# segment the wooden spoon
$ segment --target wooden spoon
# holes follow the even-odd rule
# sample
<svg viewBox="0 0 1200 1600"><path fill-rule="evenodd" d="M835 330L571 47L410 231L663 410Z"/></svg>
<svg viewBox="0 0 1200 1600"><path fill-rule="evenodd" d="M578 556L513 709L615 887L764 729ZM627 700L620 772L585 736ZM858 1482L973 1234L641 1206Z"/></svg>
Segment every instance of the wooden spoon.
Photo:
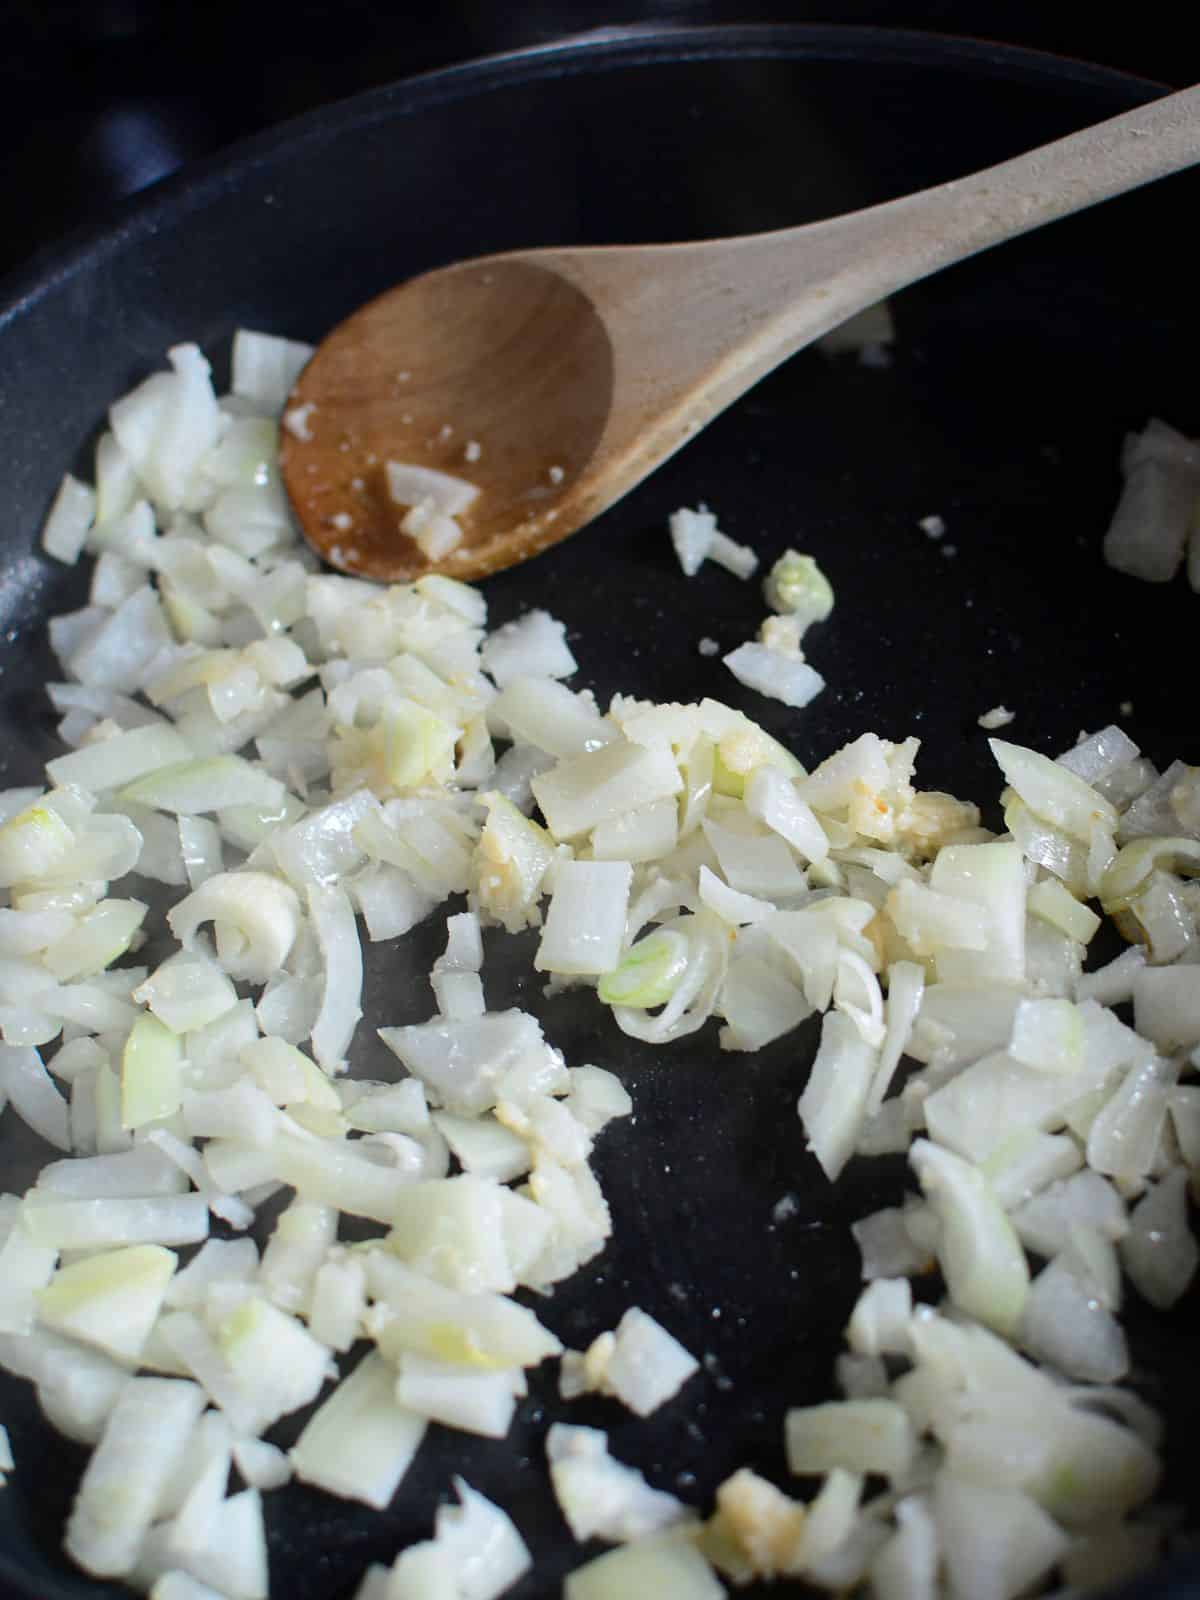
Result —
<svg viewBox="0 0 1200 1600"><path fill-rule="evenodd" d="M306 536L322 557L344 571L386 581L410 580L432 571L472 579L526 559L598 516L775 366L860 310L953 262L1200 160L1200 87L1179 92L969 177L831 220L765 234L663 246L546 249L513 252L449 266L401 284L360 309L327 336L300 377L289 403L280 456L284 480ZM385 464L390 461L433 467L478 486L480 495L460 517L462 541L439 561L430 561L400 527L406 511L389 497Z"/></svg>

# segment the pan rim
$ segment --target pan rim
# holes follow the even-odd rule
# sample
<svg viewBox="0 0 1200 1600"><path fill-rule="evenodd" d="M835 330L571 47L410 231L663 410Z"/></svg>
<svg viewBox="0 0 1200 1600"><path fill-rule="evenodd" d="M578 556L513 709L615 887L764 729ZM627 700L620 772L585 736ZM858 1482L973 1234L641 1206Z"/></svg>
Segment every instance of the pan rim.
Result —
<svg viewBox="0 0 1200 1600"><path fill-rule="evenodd" d="M780 59L972 68L988 76L1028 82L1048 81L1122 93L1139 105L1168 92L1169 85L1085 60L991 40L920 30L837 24L765 23L703 25L647 23L610 25L505 52L489 54L369 88L316 107L226 145L113 204L104 214L46 243L0 280L0 334L55 289L110 255L187 217L285 150L411 116L455 100L466 100L532 81L601 71L693 62Z"/></svg>

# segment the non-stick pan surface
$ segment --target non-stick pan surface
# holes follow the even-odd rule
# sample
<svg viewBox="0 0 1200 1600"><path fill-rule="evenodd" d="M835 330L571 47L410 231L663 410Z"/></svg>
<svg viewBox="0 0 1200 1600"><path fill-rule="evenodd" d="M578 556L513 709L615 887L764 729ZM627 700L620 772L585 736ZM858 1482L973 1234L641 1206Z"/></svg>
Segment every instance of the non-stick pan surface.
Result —
<svg viewBox="0 0 1200 1600"><path fill-rule="evenodd" d="M894 362L883 370L810 351L777 373L588 532L484 586L494 623L541 605L566 619L585 685L683 701L713 694L743 707L811 764L862 730L923 738L920 783L994 804L999 787L977 716L1000 702L1016 711L1012 737L1053 753L1086 729L1119 719L1155 760L1199 757L1193 693L1200 600L1182 585L1142 586L1104 569L1098 543L1115 498L1120 438L1153 413L1200 432L1194 336L1196 179L1187 174L998 250L896 298ZM973 43L854 30L767 27L603 36L442 73L318 112L152 192L104 229L38 261L0 307L0 466L4 495L0 589L0 766L4 784L33 781L56 746L41 683L52 671L44 624L51 613L80 603L86 581L36 554L36 532L63 467L81 464L107 403L189 337L220 358L239 324L311 339L389 283L452 258L523 245L683 239L800 223L961 174L1153 97L1156 86L1066 61ZM700 1507L741 1463L784 1480L782 1410L832 1395L833 1363L859 1278L849 1223L901 1193L903 1163L856 1161L834 1188L805 1153L795 1107L815 1046L810 1026L753 1057L720 1053L713 1029L661 1052L626 1039L584 993L545 999L526 971L528 940L488 940L490 1003L529 1005L572 1063L594 1061L619 1071L635 1099L635 1117L604 1134L596 1161L616 1222L608 1251L537 1309L567 1344L578 1347L639 1303L703 1358L703 1373L648 1422L600 1400L573 1406L570 1417L610 1429L613 1452ZM379 1515L298 1486L268 1498L273 1595L291 1600L343 1600L367 1565L426 1535L453 1471L508 1508L535 1551L536 1570L513 1594L548 1597L581 1557L551 1500L541 1452L546 1426L566 1413L544 1371L503 1443L434 1431L388 1513ZM669 511L701 500L768 563L789 544L813 552L834 581L838 606L808 652L830 687L803 713L748 694L696 646L707 635L726 649L751 636L764 610L758 588L713 569L685 581L665 536ZM83 1455L48 1432L25 1385L4 1379L0 1400L19 1466L0 1498L0 1592L43 1599L125 1592L84 1580L55 1552ZM1200 1417L1195 1300L1166 1319L1129 1307L1138 1385L1168 1416L1169 1497L1197 1523L1200 1492L1190 1458ZM442 936L437 918L415 940L368 948L368 1016L378 1023L422 1020L432 1010L425 974ZM22 1148L11 1112L2 1128L5 1188L20 1189L48 1151ZM388 1066L364 1025L358 1067L373 1076ZM941 542L918 526L931 513L945 518Z"/></svg>

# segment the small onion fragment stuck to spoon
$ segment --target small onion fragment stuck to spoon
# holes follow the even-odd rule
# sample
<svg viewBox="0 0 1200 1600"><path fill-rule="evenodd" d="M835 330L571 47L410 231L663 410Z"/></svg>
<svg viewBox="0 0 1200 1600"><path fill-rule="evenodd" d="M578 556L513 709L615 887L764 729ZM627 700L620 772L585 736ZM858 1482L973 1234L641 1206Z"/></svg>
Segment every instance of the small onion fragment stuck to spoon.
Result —
<svg viewBox="0 0 1200 1600"><path fill-rule="evenodd" d="M295 385L281 447L282 475L306 538L327 561L346 572L384 581L410 581L431 572L472 580L529 558L599 516L774 367L866 307L956 261L1200 161L1200 88L1194 86L968 177L841 217L770 233L684 244L519 251L448 266L396 286L355 312L325 338Z"/></svg>

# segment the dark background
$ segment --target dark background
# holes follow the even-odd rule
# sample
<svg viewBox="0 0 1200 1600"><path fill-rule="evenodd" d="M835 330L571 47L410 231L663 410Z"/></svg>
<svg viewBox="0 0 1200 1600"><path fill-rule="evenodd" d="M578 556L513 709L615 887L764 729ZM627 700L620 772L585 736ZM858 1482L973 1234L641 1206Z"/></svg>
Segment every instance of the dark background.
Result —
<svg viewBox="0 0 1200 1600"><path fill-rule="evenodd" d="M1200 78L1188 7L1177 3L1104 8L1051 0L846 0L824 4L790 0L450 0L399 7L380 0L8 0L0 0L0 276L78 224L106 213L112 201L253 131L365 88L488 53L544 43L570 33L633 23L844 22L969 35L1089 59L1178 86Z"/></svg>

